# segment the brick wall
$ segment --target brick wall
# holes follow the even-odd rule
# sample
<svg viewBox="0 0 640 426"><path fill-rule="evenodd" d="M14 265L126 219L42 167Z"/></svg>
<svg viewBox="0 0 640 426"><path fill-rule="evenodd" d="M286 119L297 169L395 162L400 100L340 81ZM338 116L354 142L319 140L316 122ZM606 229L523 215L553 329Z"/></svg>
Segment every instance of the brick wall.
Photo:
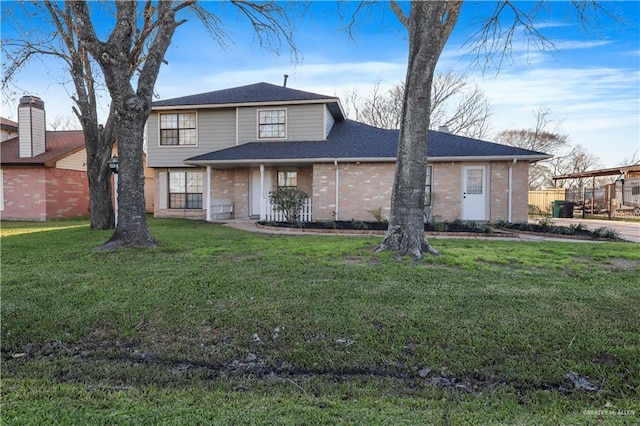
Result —
<svg viewBox="0 0 640 426"><path fill-rule="evenodd" d="M518 162L513 166L512 183L512 192L513 196L512 209L512 222L517 223L528 221L528 172L529 166L527 162Z"/></svg>
<svg viewBox="0 0 640 426"><path fill-rule="evenodd" d="M246 218L250 216L249 209L250 169L243 168L233 170L234 176L234 218Z"/></svg>
<svg viewBox="0 0 640 426"><path fill-rule="evenodd" d="M39 167L27 168L3 168L4 209L1 213L2 219L11 220L27 220L42 221L59 218L89 216L89 195L88 180L85 172L79 171Z"/></svg>
<svg viewBox="0 0 640 426"><path fill-rule="evenodd" d="M462 165L460 162L438 162L432 164L432 177L433 181L432 188L432 197L433 215L436 222L447 221L452 221L461 217Z"/></svg>
<svg viewBox="0 0 640 426"><path fill-rule="evenodd" d="M370 211L381 207L384 216L388 218L392 186L395 170L395 163L338 163L339 177L338 219L343 220L357 219L362 220L374 220ZM313 193L314 219L321 220L333 220L336 209L335 196L335 165L330 163L314 164L313 173Z"/></svg>

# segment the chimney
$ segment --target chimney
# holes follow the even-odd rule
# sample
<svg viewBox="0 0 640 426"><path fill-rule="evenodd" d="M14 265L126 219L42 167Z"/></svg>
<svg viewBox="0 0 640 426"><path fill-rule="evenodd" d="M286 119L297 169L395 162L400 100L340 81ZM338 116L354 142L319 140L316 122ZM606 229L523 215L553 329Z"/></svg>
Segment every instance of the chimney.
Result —
<svg viewBox="0 0 640 426"><path fill-rule="evenodd" d="M287 80L289 76L288 74L284 74L284 78L283 87L287 88L286 87L287 85Z"/></svg>
<svg viewBox="0 0 640 426"><path fill-rule="evenodd" d="M447 126L439 126L438 131L439 132L446 133L450 133L449 127Z"/></svg>
<svg viewBox="0 0 640 426"><path fill-rule="evenodd" d="M19 157L22 158L34 157L45 152L45 117L44 102L39 98L35 96L25 96L20 99L18 109L18 126L19 148Z"/></svg>

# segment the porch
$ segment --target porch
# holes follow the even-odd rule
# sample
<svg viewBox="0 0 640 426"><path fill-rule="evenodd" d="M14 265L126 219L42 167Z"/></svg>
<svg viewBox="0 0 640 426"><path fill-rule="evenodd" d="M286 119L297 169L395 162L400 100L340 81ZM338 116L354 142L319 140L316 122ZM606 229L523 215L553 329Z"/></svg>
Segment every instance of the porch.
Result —
<svg viewBox="0 0 640 426"><path fill-rule="evenodd" d="M233 199L212 199L206 214L207 221L226 220L235 219ZM261 211L258 220L265 221L281 222L286 221L285 215L282 211L278 211L276 207L270 201L268 197L263 197L261 204ZM306 198L298 213L298 220L302 222L309 222L313 221L313 217L312 198Z"/></svg>

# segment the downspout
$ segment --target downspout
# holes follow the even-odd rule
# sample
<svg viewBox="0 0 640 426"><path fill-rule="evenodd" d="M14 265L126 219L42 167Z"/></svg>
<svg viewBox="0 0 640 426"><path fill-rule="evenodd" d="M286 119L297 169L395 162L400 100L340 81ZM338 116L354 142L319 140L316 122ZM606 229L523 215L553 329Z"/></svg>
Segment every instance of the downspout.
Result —
<svg viewBox="0 0 640 426"><path fill-rule="evenodd" d="M337 158L335 161L334 159L335 173L335 209L334 220L339 220L339 171Z"/></svg>
<svg viewBox="0 0 640 426"><path fill-rule="evenodd" d="M264 221L265 219L266 221L266 209L264 197L264 164L260 164L260 220Z"/></svg>
<svg viewBox="0 0 640 426"><path fill-rule="evenodd" d="M212 170L210 165L207 165L206 174L207 172L207 186L206 207L206 220L207 222L211 222L212 218L211 209L211 172Z"/></svg>
<svg viewBox="0 0 640 426"><path fill-rule="evenodd" d="M517 159L515 157L512 162L509 166L508 173L508 222L511 223L512 221L512 213L513 203L512 199L513 195L513 166L517 163Z"/></svg>

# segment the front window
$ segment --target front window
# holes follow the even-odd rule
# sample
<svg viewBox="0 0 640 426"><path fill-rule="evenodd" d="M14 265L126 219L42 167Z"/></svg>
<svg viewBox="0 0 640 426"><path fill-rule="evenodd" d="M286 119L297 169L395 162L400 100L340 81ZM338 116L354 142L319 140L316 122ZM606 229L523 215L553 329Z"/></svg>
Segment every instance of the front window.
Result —
<svg viewBox="0 0 640 426"><path fill-rule="evenodd" d="M278 188L294 187L298 187L297 178L297 171L278 171Z"/></svg>
<svg viewBox="0 0 640 426"><path fill-rule="evenodd" d="M200 172L169 172L169 208L174 209L202 209L203 193L203 174Z"/></svg>
<svg viewBox="0 0 640 426"><path fill-rule="evenodd" d="M160 146L169 146L196 145L196 113L180 113L160 114Z"/></svg>
<svg viewBox="0 0 640 426"><path fill-rule="evenodd" d="M282 109L280 110L262 110L258 111L258 138L261 139L286 138L286 110Z"/></svg>
<svg viewBox="0 0 640 426"><path fill-rule="evenodd" d="M429 208L432 204L432 166L428 165L427 167L425 185L425 195L424 206Z"/></svg>

